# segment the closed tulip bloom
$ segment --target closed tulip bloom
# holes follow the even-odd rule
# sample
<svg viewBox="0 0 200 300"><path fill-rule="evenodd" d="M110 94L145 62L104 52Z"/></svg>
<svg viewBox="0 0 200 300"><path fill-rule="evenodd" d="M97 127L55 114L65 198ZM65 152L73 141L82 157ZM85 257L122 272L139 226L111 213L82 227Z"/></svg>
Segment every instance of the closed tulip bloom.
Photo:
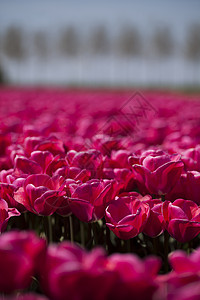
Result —
<svg viewBox="0 0 200 300"><path fill-rule="evenodd" d="M150 212L149 217L147 221L143 230L144 231L142 232L151 237L156 237L163 233L164 229L164 222L162 212L162 204L163 202L159 199L149 199L145 201L144 202L150 206Z"/></svg>
<svg viewBox="0 0 200 300"><path fill-rule="evenodd" d="M196 171L187 171L186 173L182 174L181 175L181 176L177 183L173 189L166 197L166 199L172 201L179 198L188 199L189 199L193 201L198 205L200 205L200 172Z"/></svg>
<svg viewBox="0 0 200 300"><path fill-rule="evenodd" d="M182 174L181 177L181 186L183 194L185 199L189 199L193 201L197 204L200 205L200 172L194 171L189 171L185 174Z"/></svg>

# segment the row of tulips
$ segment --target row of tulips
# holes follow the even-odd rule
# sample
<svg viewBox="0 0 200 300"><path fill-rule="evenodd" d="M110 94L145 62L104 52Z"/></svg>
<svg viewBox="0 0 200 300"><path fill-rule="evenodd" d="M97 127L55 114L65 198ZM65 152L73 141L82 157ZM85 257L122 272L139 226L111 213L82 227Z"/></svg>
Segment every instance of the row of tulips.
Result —
<svg viewBox="0 0 200 300"><path fill-rule="evenodd" d="M129 156L127 152L119 150L115 152L115 158L125 160L127 168L116 170L117 178L109 179L103 179L104 175L99 178L91 179L91 174L105 173L103 158L98 163L96 157L102 154L96 150L76 152L72 150L67 153L67 158L55 156L48 151L32 151L29 158L15 154L13 169L0 171L1 184L0 214L0 231L5 230L9 217L18 216L26 210L38 215L48 216L56 213L62 216L73 214L82 222L93 222L101 219L105 216L107 226L121 239L130 239L143 232L152 238L162 234L165 229L178 241L183 243L191 240L200 233L200 198L196 190L200 190L198 183L200 176L198 171L188 171L184 169L184 164L179 155L170 155L160 150L149 150L142 153L140 157ZM85 156L87 157L85 169L80 165ZM132 191L137 186L142 194ZM88 162L91 169L87 169ZM184 193L185 189L190 194ZM199 147L195 151L198 153ZM14 156L13 151L10 156Z"/></svg>
<svg viewBox="0 0 200 300"><path fill-rule="evenodd" d="M108 257L100 247L88 252L78 246L67 242L63 242L59 244L52 244L47 247L45 240L37 237L33 232L20 231L12 231L3 234L0 238L0 292L4 294L0 299L21 299L25 300L54 299L60 300L69 299L120 299L152 299L159 300L163 299L172 300L194 300L198 299L200 291L200 248L190 255L182 251L176 251L170 254L169 259L172 270L165 275L158 275L161 264L160 259L155 256L149 256L142 260L134 254L113 254ZM23 294L23 290L27 290L31 282L35 282L38 294ZM42 291L46 295L45 297L38 293Z"/></svg>

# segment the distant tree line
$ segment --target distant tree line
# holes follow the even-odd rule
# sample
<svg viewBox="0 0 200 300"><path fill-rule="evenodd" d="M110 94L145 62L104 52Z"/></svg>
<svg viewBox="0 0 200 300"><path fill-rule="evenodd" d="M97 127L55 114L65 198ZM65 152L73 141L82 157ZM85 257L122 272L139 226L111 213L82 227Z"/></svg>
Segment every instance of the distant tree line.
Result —
<svg viewBox="0 0 200 300"><path fill-rule="evenodd" d="M169 27L157 28L153 33L148 40L143 37L139 29L134 26L123 26L116 35L112 36L104 25L100 25L93 28L89 34L84 36L79 29L73 26L69 26L62 29L56 37L45 31L31 32L25 32L22 28L15 26L10 27L6 31L1 33L0 38L0 60L2 55L7 57L9 59L20 61L32 55L42 60L47 59L52 55L62 57L75 57L78 55L86 54L93 55L107 55L111 53L117 55L125 57L145 56L148 52L157 57L165 58L171 56L177 50L188 59L195 61L200 59L200 24L193 24L185 35L185 41L183 45L178 45Z"/></svg>

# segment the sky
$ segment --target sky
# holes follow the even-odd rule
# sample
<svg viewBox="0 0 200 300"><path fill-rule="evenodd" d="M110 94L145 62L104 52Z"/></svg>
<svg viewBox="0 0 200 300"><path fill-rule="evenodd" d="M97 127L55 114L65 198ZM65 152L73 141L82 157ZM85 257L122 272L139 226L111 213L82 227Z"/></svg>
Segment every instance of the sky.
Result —
<svg viewBox="0 0 200 300"><path fill-rule="evenodd" d="M23 28L25 32L38 31L44 31L51 34L55 37L59 36L61 29L70 25L83 32L83 37L88 37L84 33L92 32L93 27L100 25L105 25L112 37L118 34L121 27L125 25L134 25L140 32L142 37L146 37L147 45L156 29L163 27L168 27L171 31L178 44L184 45L186 36L190 26L195 23L200 23L200 0L70 0L0 0L0 40L6 29L14 25ZM42 64L31 60L26 63L20 64L16 64L3 58L2 63L11 81L16 83L55 82L79 82L77 83L109 82L113 83L120 82L131 83L135 82L140 84L153 82L154 84L160 82L180 84L185 82L189 83L199 79L200 70L199 65L194 65L188 66L178 53L178 56L163 65L159 62L143 61L136 61L131 64L117 60L104 59L98 63L96 59L92 62L90 57L72 61L66 60L64 65L62 60L58 66L58 61Z"/></svg>
<svg viewBox="0 0 200 300"><path fill-rule="evenodd" d="M111 31L115 31L120 25L133 24L137 26L144 32L148 32L156 27L166 25L172 27L174 32L179 36L183 34L189 24L196 22L200 22L200 0L135 0L103 0L99 1L95 0L74 0L72 1L66 0L0 0L0 31L14 24L22 27L27 30L33 29L38 30L56 31L65 26L70 24L86 30L96 24L105 24Z"/></svg>

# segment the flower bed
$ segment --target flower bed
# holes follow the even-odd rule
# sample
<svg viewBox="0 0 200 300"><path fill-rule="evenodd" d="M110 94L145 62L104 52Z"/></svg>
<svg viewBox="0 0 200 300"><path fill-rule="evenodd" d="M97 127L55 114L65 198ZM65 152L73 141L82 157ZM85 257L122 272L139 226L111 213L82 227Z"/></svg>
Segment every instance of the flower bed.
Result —
<svg viewBox="0 0 200 300"><path fill-rule="evenodd" d="M138 299L197 300L200 293L200 238L200 107L199 96L186 96L172 93L90 90L5 89L0 90L0 193L0 232L0 291L3 299L81 299Z"/></svg>

